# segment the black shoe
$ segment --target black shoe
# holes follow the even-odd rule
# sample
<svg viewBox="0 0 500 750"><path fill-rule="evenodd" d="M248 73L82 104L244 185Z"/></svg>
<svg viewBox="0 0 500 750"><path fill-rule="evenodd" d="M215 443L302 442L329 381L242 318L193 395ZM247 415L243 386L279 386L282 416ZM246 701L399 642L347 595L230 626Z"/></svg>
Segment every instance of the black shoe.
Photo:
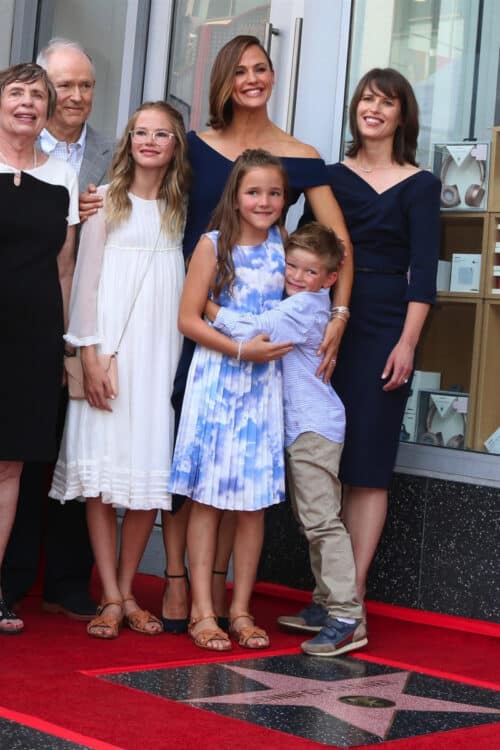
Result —
<svg viewBox="0 0 500 750"><path fill-rule="evenodd" d="M164 632L169 634L176 635L187 633L188 629L188 617L184 618L167 618L162 615L161 620ZM182 574L172 574L170 575L165 571L166 582L165 583L163 595L164 595L168 585L169 579L185 579L187 591L190 587L187 570L185 567L185 572Z"/></svg>
<svg viewBox="0 0 500 750"><path fill-rule="evenodd" d="M89 621L96 615L97 603L91 599L87 592L81 591L76 591L54 600L49 600L45 598L42 602L42 609L46 612L54 614L57 613L64 614L72 619L83 621Z"/></svg>

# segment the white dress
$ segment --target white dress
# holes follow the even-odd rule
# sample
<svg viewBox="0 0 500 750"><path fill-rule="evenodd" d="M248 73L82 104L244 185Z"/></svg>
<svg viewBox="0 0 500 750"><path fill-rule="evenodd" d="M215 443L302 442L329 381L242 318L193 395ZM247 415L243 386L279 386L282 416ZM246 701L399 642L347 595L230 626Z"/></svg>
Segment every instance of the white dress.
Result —
<svg viewBox="0 0 500 750"><path fill-rule="evenodd" d="M180 237L171 237L160 231L160 217L157 201L144 200L130 194L133 208L129 220L106 232L103 209L89 219L83 227L70 304L70 323L65 339L74 346L97 344L97 352L110 353L115 350L142 278L146 274L118 353L119 395L111 402L112 413L90 407L86 400L70 400L59 457L55 468L50 496L63 502L70 499L102 496L102 500L115 506L136 509L171 509L171 497L167 490L173 447L173 413L170 397L182 341L177 325L178 307L184 280L184 264Z"/></svg>

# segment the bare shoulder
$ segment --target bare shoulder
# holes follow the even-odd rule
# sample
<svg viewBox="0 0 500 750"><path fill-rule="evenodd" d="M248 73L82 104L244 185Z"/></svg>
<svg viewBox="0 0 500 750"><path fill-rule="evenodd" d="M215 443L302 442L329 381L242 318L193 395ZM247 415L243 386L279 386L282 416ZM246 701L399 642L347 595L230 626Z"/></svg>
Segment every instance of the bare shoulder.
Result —
<svg viewBox="0 0 500 750"><path fill-rule="evenodd" d="M301 158L321 158L317 150L312 146L303 142L281 130L277 128L278 132L277 136L279 155L281 156Z"/></svg>
<svg viewBox="0 0 500 750"><path fill-rule="evenodd" d="M215 247L213 242L211 238L206 235L202 235L195 247L192 255L191 262L201 259L206 262L208 260L213 260L215 264L216 254Z"/></svg>
<svg viewBox="0 0 500 750"><path fill-rule="evenodd" d="M216 130L209 128L209 129L195 133L199 138L207 143L212 146L214 146L222 141L221 135L222 131Z"/></svg>

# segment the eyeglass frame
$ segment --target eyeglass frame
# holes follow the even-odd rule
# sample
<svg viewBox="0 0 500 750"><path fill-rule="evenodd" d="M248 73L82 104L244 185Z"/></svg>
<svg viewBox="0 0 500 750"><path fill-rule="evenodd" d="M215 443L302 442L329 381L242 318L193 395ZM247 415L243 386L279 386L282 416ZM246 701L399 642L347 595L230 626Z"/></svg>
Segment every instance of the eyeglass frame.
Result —
<svg viewBox="0 0 500 750"><path fill-rule="evenodd" d="M175 133L164 128L160 128L152 130L145 128L137 128L129 131L129 134L132 140L139 142L137 139L136 132L138 130L142 130L147 133L146 137L142 142L146 143L148 138L152 136L153 143L161 145L167 145L171 140L176 138ZM157 140L157 133L167 133L167 139L163 144Z"/></svg>

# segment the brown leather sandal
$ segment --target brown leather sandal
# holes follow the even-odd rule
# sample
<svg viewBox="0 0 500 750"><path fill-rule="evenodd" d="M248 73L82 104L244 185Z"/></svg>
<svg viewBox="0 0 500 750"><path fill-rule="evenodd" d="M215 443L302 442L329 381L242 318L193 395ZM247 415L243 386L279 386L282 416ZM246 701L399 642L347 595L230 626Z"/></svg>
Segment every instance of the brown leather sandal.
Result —
<svg viewBox="0 0 500 750"><path fill-rule="evenodd" d="M228 634L215 625L212 627L208 627L195 633L193 632L193 628L199 623L205 620L212 620L217 621L216 615L212 613L208 615L191 620L188 629L188 634L195 645L201 648L214 651L228 651L232 649L232 645L230 640ZM223 642L224 646L219 648L209 645L213 641Z"/></svg>
<svg viewBox="0 0 500 750"><path fill-rule="evenodd" d="M265 630L254 625L246 626L236 629L234 625L235 621L241 618L249 618L254 624L254 617L248 613L244 612L230 618L230 626L229 633L233 639L237 641L240 646L250 649L261 649L269 647L270 643L269 637ZM260 645L253 645L249 643L250 639L259 638L266 641L266 642Z"/></svg>
<svg viewBox="0 0 500 750"><path fill-rule="evenodd" d="M139 633L152 636L163 634L163 625L159 619L147 610L145 610L140 608L128 614L124 614L124 623L132 630ZM152 624L156 624L160 627L156 630L150 630L147 626ZM131 596L126 598L122 601L136 601L134 596Z"/></svg>
<svg viewBox="0 0 500 750"><path fill-rule="evenodd" d="M102 603L97 610L97 616L90 621L87 626L87 634L91 637L108 640L117 638L121 629L123 621L123 601L108 601ZM109 605L114 605L120 607L121 612L120 616L104 615L103 612ZM92 630L97 628L105 628L109 631L107 634L96 632Z"/></svg>

